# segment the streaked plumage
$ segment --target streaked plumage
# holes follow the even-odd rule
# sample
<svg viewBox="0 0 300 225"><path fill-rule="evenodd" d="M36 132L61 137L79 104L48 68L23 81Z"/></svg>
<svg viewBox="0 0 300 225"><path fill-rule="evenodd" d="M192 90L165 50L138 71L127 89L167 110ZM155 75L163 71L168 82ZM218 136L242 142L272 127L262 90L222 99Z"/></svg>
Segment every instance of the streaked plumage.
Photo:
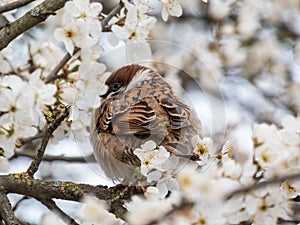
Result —
<svg viewBox="0 0 300 225"><path fill-rule="evenodd" d="M91 142L94 148L95 156L98 162L107 176L113 180L129 179L133 173L133 167L141 165L138 158L133 153L133 151L147 141L152 140L163 146L170 152L180 155L187 155L192 153L193 148L191 144L191 138L195 135L201 135L201 129L199 121L189 107L182 102L179 98L175 96L169 84L156 72L146 67L138 65L130 65L121 68L115 72L107 79L106 84L109 88L107 92L103 97L101 105L95 112L91 125Z"/></svg>

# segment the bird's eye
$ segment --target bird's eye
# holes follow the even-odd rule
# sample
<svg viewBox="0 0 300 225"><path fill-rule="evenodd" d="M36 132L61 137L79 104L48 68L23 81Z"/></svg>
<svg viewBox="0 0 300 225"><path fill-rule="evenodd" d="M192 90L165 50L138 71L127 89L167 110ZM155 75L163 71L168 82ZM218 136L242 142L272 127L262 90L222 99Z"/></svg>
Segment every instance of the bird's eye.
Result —
<svg viewBox="0 0 300 225"><path fill-rule="evenodd" d="M111 91L115 91L119 90L122 86L122 83L118 82L115 83L111 85L113 86L110 87Z"/></svg>

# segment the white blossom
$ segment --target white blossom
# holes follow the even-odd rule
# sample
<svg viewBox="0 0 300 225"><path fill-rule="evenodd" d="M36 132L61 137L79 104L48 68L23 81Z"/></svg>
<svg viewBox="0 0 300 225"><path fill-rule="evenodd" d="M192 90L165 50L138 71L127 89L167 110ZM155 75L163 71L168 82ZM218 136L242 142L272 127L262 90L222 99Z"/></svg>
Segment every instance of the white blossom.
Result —
<svg viewBox="0 0 300 225"><path fill-rule="evenodd" d="M201 205L197 205L194 209L194 211L192 214L191 223L189 224L196 224L194 223L209 225L216 225L214 224L223 225L228 224L225 217L222 214L222 210L221 205L213 207L210 207L206 205L202 204Z"/></svg>
<svg viewBox="0 0 300 225"><path fill-rule="evenodd" d="M284 203L283 198L283 192L281 191L277 188L271 187L273 188L265 188L251 195L247 195L245 201L245 208L249 213L252 217L255 224L275 224L277 220L279 215L283 218L288 219L289 217L282 204Z"/></svg>
<svg viewBox="0 0 300 225"><path fill-rule="evenodd" d="M54 33L55 38L59 41L63 41L67 51L72 55L76 46L77 47L83 48L81 47L87 48L95 44L96 40L89 36L89 28L88 24L80 20L67 20L62 24L62 28L57 28Z"/></svg>
<svg viewBox="0 0 300 225"><path fill-rule="evenodd" d="M161 0L161 1L163 4L162 12L161 13L163 21L167 21L170 14L170 16L180 17L182 14L182 8L178 0Z"/></svg>
<svg viewBox="0 0 300 225"><path fill-rule="evenodd" d="M241 165L235 161L233 160L225 160L227 161L223 162L222 169L220 171L222 176L225 177L235 180L239 180L240 177L242 173L242 169L243 169Z"/></svg>
<svg viewBox="0 0 300 225"><path fill-rule="evenodd" d="M252 36L260 26L258 13L259 13L257 9L257 4L259 4L259 2L255 0L254 1L250 1L244 2L246 3L241 6L241 11L239 15L238 22L238 26L237 28L240 33L245 37L248 38Z"/></svg>
<svg viewBox="0 0 300 225"><path fill-rule="evenodd" d="M158 200L159 198L160 197L158 188L151 186L149 187L147 187L145 194L144 194L147 200L151 201L152 200Z"/></svg>
<svg viewBox="0 0 300 225"><path fill-rule="evenodd" d="M4 148L4 155L9 158L10 157L14 155L14 153L16 142L19 138L25 138L33 136L37 133L37 129L28 124L24 125L16 124L14 124L7 127L2 126L2 133L0 129L0 140L3 139L0 143L0 148ZM1 124L0 127L1 129Z"/></svg>
<svg viewBox="0 0 300 225"><path fill-rule="evenodd" d="M41 77L47 77L54 67L58 64L60 60L63 56L63 52L62 49L55 45L54 43L50 42L44 42L42 43L32 43L30 46L30 52L33 62L33 64L42 69L41 74L42 72Z"/></svg>
<svg viewBox="0 0 300 225"><path fill-rule="evenodd" d="M150 140L141 146L141 148L137 148L134 152L135 155L140 159L141 163L141 172L145 177L151 170L156 169L162 171L163 171L163 167L162 166L166 160L170 157L170 153L162 146L159 147L159 149L156 149L156 145L155 142Z"/></svg>
<svg viewBox="0 0 300 225"><path fill-rule="evenodd" d="M281 122L282 122L283 129L279 131L280 135L282 136L283 140L289 148L295 147L296 149L298 145L299 148L300 138L300 117L296 118L290 115L287 115L283 117Z"/></svg>
<svg viewBox="0 0 300 225"><path fill-rule="evenodd" d="M89 0L73 0L75 1L70 1L66 3L64 9L65 9L64 20L64 21L73 20L84 21L86 26L90 28L88 31L93 37L98 38L101 34L102 29L101 24L99 20L100 14L103 8L102 4L98 2L92 2L91 4Z"/></svg>
<svg viewBox="0 0 300 225"><path fill-rule="evenodd" d="M152 221L156 219L160 219L164 214L170 210L171 210L171 205L167 202L164 199L162 203L160 200L155 200L155 199L148 201L141 197L137 196L133 196L132 199L132 203L130 212L127 215L127 219L129 224L136 225L142 225L147 224Z"/></svg>
<svg viewBox="0 0 300 225"><path fill-rule="evenodd" d="M37 131L36 127L33 126L39 126L39 117L36 117L36 112L39 112L39 109L35 108L35 94L34 90L30 88L29 84L25 82L20 78L14 75L9 76L4 76L0 81L0 111L2 114L0 117L0 127L1 131L0 135L3 139L0 143L0 147L4 149L6 156L9 157L13 155L16 140L21 137L26 138L34 135Z"/></svg>
<svg viewBox="0 0 300 225"><path fill-rule="evenodd" d="M96 62L97 60L100 56L103 51L102 47L96 44L88 48L84 48L80 50L80 58L81 58L83 62Z"/></svg>
<svg viewBox="0 0 300 225"><path fill-rule="evenodd" d="M211 138L207 137L206 137L202 139L198 136L194 136L191 141L192 143L194 148L193 153L199 156L200 157L200 161L197 161L198 164L202 166L206 165L212 160L214 156L213 147L213 142Z"/></svg>
<svg viewBox="0 0 300 225"><path fill-rule="evenodd" d="M59 94L60 97L63 102L69 105L70 105L74 104L75 98L78 91L75 87L68 86L70 85L68 84L64 87L63 88L64 85L60 86L63 87L62 90Z"/></svg>
<svg viewBox="0 0 300 225"><path fill-rule="evenodd" d="M52 144L58 144L58 142L64 139L70 132L70 128L64 121L54 132L52 135L52 139L51 137L50 142Z"/></svg>
<svg viewBox="0 0 300 225"><path fill-rule="evenodd" d="M224 202L223 207L223 214L229 223L236 224L240 223L240 221L245 221L249 219L250 217L249 213L244 209L244 205L245 197L243 196L235 196L235 197L228 200Z"/></svg>
<svg viewBox="0 0 300 225"><path fill-rule="evenodd" d="M29 91L25 91L23 95L23 93L19 93L19 91L15 92L15 89L7 88L3 88L1 89L0 102L0 111L6 113L1 116L0 120L0 124L8 126L13 123L16 124L27 125L36 124L36 118L34 118L33 111L34 97L33 93ZM25 86L21 87L25 90L30 87ZM12 87L14 86L9 86Z"/></svg>
<svg viewBox="0 0 300 225"><path fill-rule="evenodd" d="M300 182L298 180L292 181L288 181L288 180L284 182L281 185L282 191L283 189L283 194L285 194L287 198L295 198L300 195Z"/></svg>
<svg viewBox="0 0 300 225"><path fill-rule="evenodd" d="M89 0L72 0L74 1L67 2L65 5L65 15L69 17L78 18L76 19L90 20L92 21L97 20L101 12L103 7L101 3L97 2L92 2L91 4Z"/></svg>
<svg viewBox="0 0 300 225"><path fill-rule="evenodd" d="M95 197L87 196L85 196L82 201L84 203L80 212L80 218L82 221L81 225L82 224L86 224L86 225L90 224L99 225L115 225L120 224L119 220L118 222L115 216L107 211L107 208L104 202L100 200Z"/></svg>
<svg viewBox="0 0 300 225"><path fill-rule="evenodd" d="M175 178L174 178L170 175L166 176L163 176L165 177L161 179L157 182L156 186L159 191L160 195L161 198L165 198L169 192L169 191L171 192L178 191L179 189L179 184Z"/></svg>
<svg viewBox="0 0 300 225"><path fill-rule="evenodd" d="M153 27L156 21L154 17L146 15L149 10L149 7L141 1L140 0L136 0L131 3L127 0L123 0L125 7L127 11L124 25L123 26L115 25L117 24L112 25L112 30L115 35L121 40L132 39L140 41L144 41L148 36L150 31Z"/></svg>
<svg viewBox="0 0 300 225"><path fill-rule="evenodd" d="M78 117L72 117L72 123L70 127L72 131L72 133L76 136L77 140L78 141L82 141L87 140L84 138L88 137L87 127L89 126L90 122L90 118L89 114L85 111L80 110L76 116Z"/></svg>
<svg viewBox="0 0 300 225"><path fill-rule="evenodd" d="M282 122L284 126L282 129L278 129L275 125L268 125L264 124L256 125L254 127L255 157L260 166L265 170L265 177L272 177L282 175L289 173L294 173L297 171L299 159L299 147L300 139L298 129L299 131L299 118L295 118L291 116L285 116Z"/></svg>
<svg viewBox="0 0 300 225"><path fill-rule="evenodd" d="M246 57L246 53L244 49L240 46L240 41L237 39L232 39L225 42L222 47L222 52L224 57L224 64L228 67L234 67L242 65L244 62Z"/></svg>
<svg viewBox="0 0 300 225"><path fill-rule="evenodd" d="M221 20L223 19L229 14L231 7L232 0L224 0L226 1L218 0L210 0L209 9L209 13L212 18L216 20Z"/></svg>
<svg viewBox="0 0 300 225"><path fill-rule="evenodd" d="M239 177L239 182L240 182L242 186L252 184L254 183L254 176L257 171L257 165L254 165L252 161L249 160L245 162L244 163L242 166L242 173L240 179Z"/></svg>
<svg viewBox="0 0 300 225"><path fill-rule="evenodd" d="M54 96L57 90L56 86L53 84L46 84L40 79L41 75L41 70L36 70L30 75L29 82L30 87L33 89L34 93L34 99L35 105L38 109L43 110L44 106L47 105L51 105L55 103L56 99Z"/></svg>

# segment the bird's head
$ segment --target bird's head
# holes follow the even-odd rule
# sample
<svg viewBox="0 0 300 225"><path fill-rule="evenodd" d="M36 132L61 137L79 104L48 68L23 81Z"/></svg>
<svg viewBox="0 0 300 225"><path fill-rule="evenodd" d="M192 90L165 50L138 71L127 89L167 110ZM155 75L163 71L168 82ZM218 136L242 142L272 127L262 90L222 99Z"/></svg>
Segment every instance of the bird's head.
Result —
<svg viewBox="0 0 300 225"><path fill-rule="evenodd" d="M146 67L140 65L134 64L126 66L125 66L119 69L113 73L109 76L105 83L108 87L108 89L106 93L99 97L106 98L109 96L115 96L128 90L135 86L140 82L143 80L150 79L154 71Z"/></svg>

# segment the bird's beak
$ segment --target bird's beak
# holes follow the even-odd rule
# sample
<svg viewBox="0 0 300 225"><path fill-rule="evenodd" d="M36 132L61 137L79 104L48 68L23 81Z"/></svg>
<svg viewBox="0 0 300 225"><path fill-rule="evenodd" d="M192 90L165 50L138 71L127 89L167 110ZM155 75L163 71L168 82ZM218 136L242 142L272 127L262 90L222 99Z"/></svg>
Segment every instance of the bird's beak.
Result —
<svg viewBox="0 0 300 225"><path fill-rule="evenodd" d="M111 90L108 88L104 94L98 96L102 98L108 98L106 97L110 94Z"/></svg>
<svg viewBox="0 0 300 225"><path fill-rule="evenodd" d="M99 96L99 97L104 98L105 98L109 95L109 91L107 91L107 92Z"/></svg>

